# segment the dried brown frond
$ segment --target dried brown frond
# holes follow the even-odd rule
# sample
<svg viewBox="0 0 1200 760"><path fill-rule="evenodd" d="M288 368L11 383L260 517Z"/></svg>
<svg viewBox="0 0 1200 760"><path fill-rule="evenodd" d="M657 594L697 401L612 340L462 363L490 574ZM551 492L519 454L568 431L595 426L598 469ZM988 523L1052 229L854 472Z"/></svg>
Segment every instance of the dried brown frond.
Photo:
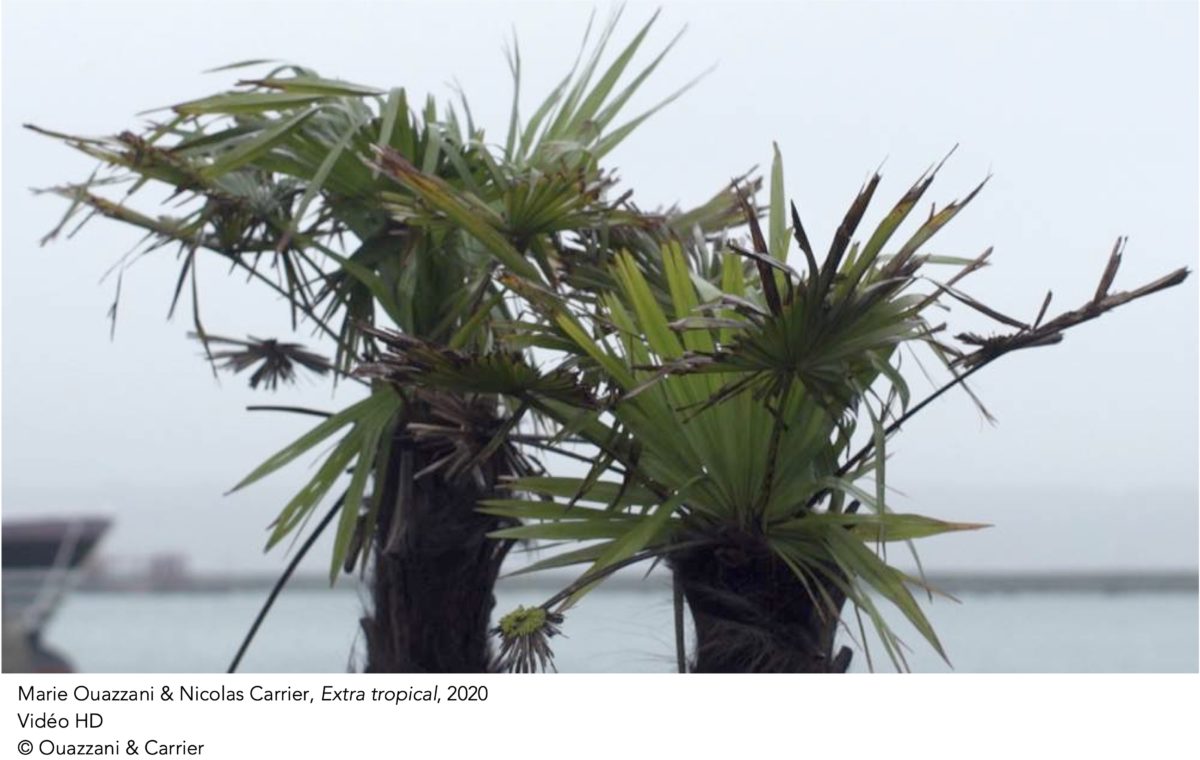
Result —
<svg viewBox="0 0 1200 760"><path fill-rule="evenodd" d="M1133 290L1114 293L1109 292L1120 265L1126 239L1118 238L1103 272L1094 296L1080 307L1062 313L1048 321L1042 322L1052 296L1048 293L1032 326L1007 316L949 288L943 289L956 299L998 321L1018 328L1015 332L984 337L973 333L965 333L955 336L961 341L978 348L962 356L954 362L969 369L980 366L1009 352L1021 349L1060 343L1065 331L1082 323L1096 318L1109 311L1132 301L1182 283L1190 272L1185 266Z"/></svg>
<svg viewBox="0 0 1200 760"><path fill-rule="evenodd" d="M302 368L318 375L325 375L330 369L330 363L325 357L307 350L301 343L282 343L275 339L261 339L251 336L246 340L235 339L210 335L201 336L196 333L189 333L189 337L202 340L207 344L223 344L235 346L240 348L212 352L211 357L214 362L220 362L219 368L238 373L260 364L250 377L249 384L251 388L256 388L261 384L270 390L276 390L280 383L291 384L297 380L297 368Z"/></svg>

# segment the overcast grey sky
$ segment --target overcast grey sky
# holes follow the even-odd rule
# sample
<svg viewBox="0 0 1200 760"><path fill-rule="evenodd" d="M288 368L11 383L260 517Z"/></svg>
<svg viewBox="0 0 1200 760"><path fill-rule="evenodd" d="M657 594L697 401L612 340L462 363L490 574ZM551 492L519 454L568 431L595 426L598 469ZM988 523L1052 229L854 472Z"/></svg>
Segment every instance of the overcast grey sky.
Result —
<svg viewBox="0 0 1200 760"><path fill-rule="evenodd" d="M230 87L240 72L200 73L233 60L268 57L304 64L328 76L447 97L454 79L467 91L477 120L502 136L512 90L501 49L511 28L518 34L525 68L525 104L541 98L572 62L592 5L568 3L78 3L5 1L3 8L3 514L105 512L118 517L111 552L190 551L200 567L280 567L284 555L259 556L265 525L307 473L307 460L247 492L223 498L222 492L310 425L310 418L244 412L247 403L298 403L329 408L345 402L318 383L268 396L250 393L241 377L214 380L186 335L188 314L164 321L178 263L164 250L127 271L115 342L104 319L116 282L98 280L138 236L110 222L92 222L75 238L37 247L65 207L28 189L86 177L92 162L20 127L23 122L81 134L109 134L141 124L135 113ZM646 124L611 159L642 207L703 200L734 175L769 162L773 139L784 152L787 184L816 246L826 246L845 208L870 172L885 161L873 223L928 165L960 146L929 194L939 205L962 195L990 172L992 182L928 250L969 256L995 245L994 266L972 277L968 291L1019 316L1033 317L1047 287L1055 291L1052 313L1088 299L1117 235L1130 236L1117 288L1131 287L1197 260L1197 4L1181 3L803 3L787 4L665 3L649 48L663 44L684 24L689 30L643 91L643 106L716 63L718 67L690 93ZM917 418L896 440L888 479L905 494L896 509L996 524L990 531L933 539L923 553L928 570L1195 567L1197 563L1197 288L1194 280L1074 330L1060 346L1015 354L981 374L973 386L1000 422L989 427L959 393ZM205 327L217 334L279 335L288 326L280 303L213 264L200 269ZM629 5L618 36L626 39L656 6ZM981 327L973 316L953 312L951 326Z"/></svg>

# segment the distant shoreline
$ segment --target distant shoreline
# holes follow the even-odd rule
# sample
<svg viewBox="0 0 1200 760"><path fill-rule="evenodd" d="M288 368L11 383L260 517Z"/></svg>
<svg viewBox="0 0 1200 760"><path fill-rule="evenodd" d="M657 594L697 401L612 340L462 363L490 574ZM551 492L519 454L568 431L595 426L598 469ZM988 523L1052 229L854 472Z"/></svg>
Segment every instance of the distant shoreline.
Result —
<svg viewBox="0 0 1200 760"><path fill-rule="evenodd" d="M1104 572L991 572L930 574L926 577L931 586L947 593L1198 593L1200 586L1197 570L1186 571ZM145 576L117 576L95 575L81 579L75 591L87 593L212 593L269 590L277 580L277 575L256 574L192 575L160 580ZM559 573L502 578L499 588L556 590L569 581L570 576ZM661 589L665 577L644 580L640 574L616 575L604 584L611 589L652 591ZM297 590L324 590L330 587L328 577L320 575L298 575L289 580L287 588ZM354 588L356 579L343 576L336 586L341 589Z"/></svg>

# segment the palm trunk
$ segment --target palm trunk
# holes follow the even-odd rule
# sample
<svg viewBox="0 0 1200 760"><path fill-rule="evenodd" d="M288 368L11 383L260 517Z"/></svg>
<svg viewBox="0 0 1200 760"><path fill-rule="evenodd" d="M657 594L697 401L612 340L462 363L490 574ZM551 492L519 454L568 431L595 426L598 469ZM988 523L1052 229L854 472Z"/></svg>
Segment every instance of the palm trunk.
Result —
<svg viewBox="0 0 1200 760"><path fill-rule="evenodd" d="M775 672L798 673L846 672L852 652L844 647L834 656L833 646L844 596L828 585L824 589L838 612L830 612L828 600L814 599L790 569L758 542L747 540L729 544L714 551L710 548L681 553L670 561L693 617L696 641L690 672L723 673Z"/></svg>
<svg viewBox="0 0 1200 760"><path fill-rule="evenodd" d="M366 672L489 672L493 661L488 632L495 600L493 590L503 561L513 542L488 539L487 533L514 524L510 521L476 512L477 502L494 494L500 476L508 474L502 456L481 463L475 472L448 476L438 472L414 479L414 475L446 453L414 442L404 431L396 435L382 481L382 506L373 543L372 607L362 621L366 644Z"/></svg>

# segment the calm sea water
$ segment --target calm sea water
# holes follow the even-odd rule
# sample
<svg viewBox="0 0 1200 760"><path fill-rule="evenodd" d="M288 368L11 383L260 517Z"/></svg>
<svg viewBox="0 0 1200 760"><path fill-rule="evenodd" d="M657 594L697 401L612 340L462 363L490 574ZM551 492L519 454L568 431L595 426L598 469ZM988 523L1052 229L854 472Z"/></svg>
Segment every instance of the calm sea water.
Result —
<svg viewBox="0 0 1200 760"><path fill-rule="evenodd" d="M962 594L960 604L939 599L925 607L957 672L1197 672L1199 643L1197 595L1189 593L1113 594L1094 593ZM79 670L89 672L223 672L265 597L265 592L228 593L134 594L76 593L68 597L44 634L48 644L67 654ZM553 641L560 672L673 672L675 665L670 594L665 590L597 590L568 614L563 637ZM355 665L361 644L356 623L364 604L355 589L340 588L328 591L284 591L243 662L242 672L343 672ZM947 672L951 670L914 631L905 628L896 613L897 630L913 650L908 659L914 672ZM497 612L542 600L539 591L500 590ZM872 647L876 671L892 670L878 646ZM852 671L868 669L860 648L854 657Z"/></svg>

